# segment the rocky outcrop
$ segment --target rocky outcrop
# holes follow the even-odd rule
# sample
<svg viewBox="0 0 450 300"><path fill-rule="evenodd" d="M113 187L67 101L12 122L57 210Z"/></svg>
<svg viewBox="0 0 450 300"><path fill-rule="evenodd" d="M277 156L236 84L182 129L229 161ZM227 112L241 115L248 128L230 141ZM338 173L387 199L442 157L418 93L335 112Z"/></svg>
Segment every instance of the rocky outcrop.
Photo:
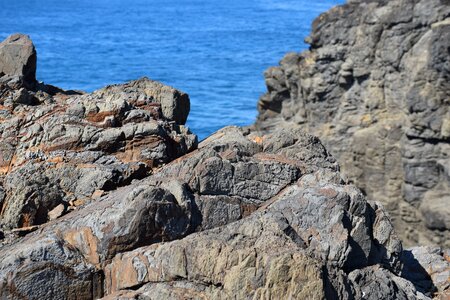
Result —
<svg viewBox="0 0 450 300"><path fill-rule="evenodd" d="M448 1L438 0L412 0L376 1L360 0L336 7L323 14L314 21L312 33L306 40L310 45L310 50L302 53L289 53L280 61L280 66L268 69L265 74L268 91L259 101L259 116L254 128L261 132L270 132L276 128L301 128L321 138L325 146L337 158L347 179L362 189L369 199L381 201L389 211L398 232L407 245L422 244L438 244L449 247L450 235L450 185L449 167L450 139L450 72L449 63L450 31L450 7Z"/></svg>
<svg viewBox="0 0 450 300"><path fill-rule="evenodd" d="M40 83L35 85L35 89L29 89L31 79L26 76L35 73L35 51L30 40L22 35L13 35L0 45L0 51L8 51L1 56L0 69L5 73L0 80L0 229L8 233L24 230L56 218L121 186L129 184L132 180L146 177L156 168L196 148L197 139L184 125L189 112L189 99L187 94L145 78L120 85L109 86L89 94L72 91L65 91ZM11 67L9 59L16 59Z"/></svg>
<svg viewBox="0 0 450 300"><path fill-rule="evenodd" d="M337 162L317 138L298 129L279 129L262 136L237 127L225 127L197 145L197 138L184 126L189 110L189 99L186 94L145 78L120 85L109 86L89 94L75 91L66 91L41 83L32 88L26 85L22 75L6 74L1 77L0 170L0 299L7 299L313 299L427 299L437 293L445 298L450 289L443 278L448 270L449 258L437 248L423 248L404 251L386 211L379 203L368 201L360 190L342 179Z"/></svg>
<svg viewBox="0 0 450 300"><path fill-rule="evenodd" d="M218 132L200 144L198 149L164 166L149 177L122 188L55 221L45 224L36 232L3 247L0 252L0 289L4 298L26 295L31 298L64 298L68 295L80 295L84 298L103 296L110 298L155 297L161 299L184 298L188 295L194 298L251 298L256 297L308 299L361 298L370 291L377 291L377 296L388 299L409 299L426 296L410 282L401 278L401 245L384 210L376 204L367 202L359 190L341 180L336 163L316 138L297 131L281 131L263 138L246 134L238 128L230 127ZM379 289L373 282L382 282L391 289ZM45 279L40 289L32 287Z"/></svg>

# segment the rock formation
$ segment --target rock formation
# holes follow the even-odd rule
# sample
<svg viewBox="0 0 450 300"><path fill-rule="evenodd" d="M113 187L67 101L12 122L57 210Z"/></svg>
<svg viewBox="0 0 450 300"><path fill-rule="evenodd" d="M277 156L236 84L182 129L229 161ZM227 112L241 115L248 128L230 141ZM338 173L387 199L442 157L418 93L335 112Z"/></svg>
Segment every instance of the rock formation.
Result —
<svg viewBox="0 0 450 300"><path fill-rule="evenodd" d="M306 40L310 45L310 50L302 53L289 53L281 60L280 65L266 71L265 75L268 92L259 100L259 115L254 129L261 132L270 132L278 128L300 128L320 138L326 147L337 159L346 178L362 189L369 199L382 202L393 219L396 230L406 245L435 244L450 247L450 83L450 6L448 1L442 0L357 0L334 8L323 14L314 21L311 35Z"/></svg>
<svg viewBox="0 0 450 300"><path fill-rule="evenodd" d="M368 201L360 190L342 179L337 162L317 138L298 129L278 129L262 136L238 127L225 127L197 145L197 138L184 126L189 110L189 99L186 94L145 78L121 85L113 85L89 94L75 91L65 91L24 77L22 73L5 74L0 79L1 148L0 219L0 299L334 299L428 299L433 296L449 297L450 288L444 278L450 269L448 253L436 248L416 248L404 251L387 213L379 203Z"/></svg>
<svg viewBox="0 0 450 300"><path fill-rule="evenodd" d="M426 298L425 294L434 291L432 283L425 291L418 291L413 283L401 277L402 261L402 247L384 210L375 203L368 203L357 188L343 183L339 175L337 164L316 138L298 131L280 131L262 138L245 134L241 129L230 127L218 132L200 144L198 149L164 166L152 175L113 192L43 226L34 232L3 246L0 252L0 288L3 298L26 296L33 298L93 298L103 296L110 298L133 299L137 296L164 299L192 297L222 299L263 297L304 299L363 298L372 292L374 298L395 299Z"/></svg>
<svg viewBox="0 0 450 300"><path fill-rule="evenodd" d="M32 228L55 218L120 186L129 184L132 180L146 177L156 168L196 148L197 138L183 126L189 112L189 98L186 94L145 78L121 85L109 86L89 94L72 91L64 91L41 83L37 84L34 76L36 69L34 46L26 35L13 35L0 45L0 52L5 51L0 61L0 69L7 73L0 77L0 229L6 232L20 228ZM9 57L17 58L11 68ZM36 89L28 89L33 84Z"/></svg>

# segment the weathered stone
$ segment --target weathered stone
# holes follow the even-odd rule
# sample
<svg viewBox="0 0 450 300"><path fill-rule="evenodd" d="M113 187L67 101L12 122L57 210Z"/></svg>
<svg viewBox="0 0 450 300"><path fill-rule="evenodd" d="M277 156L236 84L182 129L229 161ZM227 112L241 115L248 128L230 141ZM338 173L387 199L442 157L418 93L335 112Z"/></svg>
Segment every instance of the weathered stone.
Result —
<svg viewBox="0 0 450 300"><path fill-rule="evenodd" d="M184 126L189 108L188 95L145 78L121 85L113 85L89 94L62 90L41 83L31 91L18 76L2 76L0 80L1 95L0 118L0 227L0 293L0 299L187 299L429 299L436 287L442 297L448 293L448 284L443 278L448 272L448 254L430 250L413 252L418 264L404 252L387 213L379 203L368 201L361 191L341 178L338 164L317 138L298 129L278 129L263 135L236 127L223 128L198 145L196 137ZM270 72L276 80L268 80L269 90L280 90L280 80L286 72L294 76L297 68L288 66L300 61L299 55L289 55L282 62L283 72L276 68ZM356 60L349 60L342 73L346 84L351 75L361 78L367 77L367 70ZM409 182L415 182L417 173L441 171L428 161L408 165ZM433 187L436 182L434 175L415 184L408 199L413 204L422 200L414 194L415 189ZM402 23L410 21L408 12L387 18ZM315 85L324 93L329 89L323 78L314 78ZM286 89L277 99L280 113L286 100ZM319 51L324 60L333 56L331 51ZM403 133L397 127L390 134L392 139ZM414 271L432 267L427 273ZM379 105L375 100L370 107Z"/></svg>
<svg viewBox="0 0 450 300"><path fill-rule="evenodd" d="M303 253L301 248L283 232L285 226L289 226L281 220L259 216L243 222L234 223L224 228L193 235L183 240L172 243L158 244L145 248L141 248L116 257L105 269L105 283L106 293L116 292L120 289L129 288L152 282L170 283L176 281L186 281L188 293L196 292L206 298L223 299L233 298L246 299L266 297L271 298L324 299L321 264ZM210 287L202 291L195 286L203 286ZM120 274L130 274L125 281ZM163 295L158 292L155 296L159 298Z"/></svg>
<svg viewBox="0 0 450 300"><path fill-rule="evenodd" d="M445 230L450 227L450 189L441 189L443 190L429 191L425 193L424 198L420 206L420 210L424 219L424 221L428 228L440 230Z"/></svg>
<svg viewBox="0 0 450 300"><path fill-rule="evenodd" d="M431 295L435 294L441 294L446 292L450 292L450 257L446 257L442 250L438 247L414 247L403 252L402 259L404 265L402 273L403 277L410 281L420 290Z"/></svg>
<svg viewBox="0 0 450 300"><path fill-rule="evenodd" d="M31 244L25 241L18 247L0 250L1 262L0 297L3 299L17 299L21 298L44 299L94 299L93 290L94 292L95 271L94 267L86 263L81 254L76 251L67 243L62 243L60 239L48 236L41 236Z"/></svg>
<svg viewBox="0 0 450 300"><path fill-rule="evenodd" d="M37 59L35 47L30 39L27 35L19 34L13 34L7 38L7 39L0 43L0 78L2 74L4 75L23 77L25 83L27 83L29 87L34 87L36 80L36 65Z"/></svg>
<svg viewBox="0 0 450 300"><path fill-rule="evenodd" d="M298 131L284 131L261 137L250 135L235 127L228 127L221 130L200 144L199 149L164 166L149 177L121 188L54 221L43 225L37 231L4 246L0 252L0 261L7 257L11 263L0 269L3 297L11 297L11 288L18 282L29 291L25 294L31 298L41 295L43 288L35 292L30 288L34 280L33 274L17 272L26 266L19 256L27 257L42 248L43 237L54 241L47 245L46 254L61 248L80 260L75 265L64 264L68 272L76 272L77 281L68 281L43 275L53 290L76 291L90 287L94 294L111 298L137 296L167 299L184 295L219 299L265 297L273 298L314 299L333 298L337 292L344 299L351 299L354 292L353 282L347 274L371 266L383 266L387 270L382 274L367 272L367 280L385 280L383 276L397 278L400 268L401 245L383 209L376 204L366 202L360 191L342 181L336 164L317 139ZM50 255L44 255L26 263L27 269L45 262L48 274L55 274L57 267ZM398 295L419 295L411 284L397 285ZM223 177L223 184L213 180L222 172L225 164L232 170L231 177ZM257 191L262 183L266 184L264 195L242 194L244 190ZM103 290L99 292L96 274L104 274ZM213 182L208 189L203 189L200 181L209 179ZM63 292L54 294L56 299L64 299ZM216 162L209 167L207 163L212 157ZM285 180L284 170L291 170ZM245 183L246 189L235 189ZM94 297L80 293L86 298ZM212 168L207 173L203 168Z"/></svg>
<svg viewBox="0 0 450 300"><path fill-rule="evenodd" d="M16 86L9 81L4 85L0 100L3 110L7 113L0 124L0 183L2 187L0 195L0 228L7 230L41 224L55 217L48 213L60 205L67 206L71 203L89 202L99 197L98 191L105 193L151 174L152 170L196 148L198 138L177 121L185 123L189 109L189 99L186 94L145 78L120 85L109 86L89 94L60 90L51 86L40 85L38 91L33 91L20 84Z"/></svg>
<svg viewBox="0 0 450 300"><path fill-rule="evenodd" d="M54 220L60 217L65 213L66 209L66 208L64 204L59 204L59 205L55 207L55 208L48 212L48 219L51 220L49 221Z"/></svg>
<svg viewBox="0 0 450 300"><path fill-rule="evenodd" d="M364 191L370 199L382 202L391 214L398 232L407 245L437 243L449 248L450 232L448 225L448 213L450 189L448 171L450 147L449 142L449 128L450 70L449 66L450 28L449 24L450 8L447 1L435 0L402 0L384 1L350 1L323 14L314 21L311 35L307 40L310 44L310 49L300 54L289 53L280 61L280 66L271 68L265 72L267 92L259 101L259 115L253 130L261 133L270 132L278 128L301 128L320 138L326 147L338 160L345 177Z"/></svg>
<svg viewBox="0 0 450 300"><path fill-rule="evenodd" d="M385 269L376 266L372 266L363 269L359 269L354 271L348 275L354 289L354 295L355 299L362 299L373 300L382 299L395 300L400 299L404 300L415 299L420 299L424 300L426 299L431 299L418 291L412 283L404 279L393 274Z"/></svg>

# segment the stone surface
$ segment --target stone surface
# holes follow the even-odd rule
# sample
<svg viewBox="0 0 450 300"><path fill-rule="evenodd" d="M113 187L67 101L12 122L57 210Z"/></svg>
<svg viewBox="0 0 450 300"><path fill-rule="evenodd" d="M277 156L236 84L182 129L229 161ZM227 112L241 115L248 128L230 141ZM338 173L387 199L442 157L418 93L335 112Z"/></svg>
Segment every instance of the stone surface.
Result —
<svg viewBox="0 0 450 300"><path fill-rule="evenodd" d="M310 49L302 53L289 53L281 61L279 66L268 69L265 73L267 92L259 101L259 117L253 129L260 132L270 132L278 128L301 128L320 138L326 147L337 159L346 178L362 189L369 199L381 201L391 214L396 228L406 245L427 244L439 244L449 248L450 182L449 170L450 136L450 73L449 62L450 32L450 7L448 1L438 0L420 0L364 1L350 1L323 14L314 21L311 35L306 40L310 45Z"/></svg>
<svg viewBox="0 0 450 300"><path fill-rule="evenodd" d="M35 48L29 36L21 34L13 34L7 38L7 39L0 43L0 77L5 76L18 76L22 78L24 83L26 83L29 87L33 87L36 82L36 67L37 57Z"/></svg>
<svg viewBox="0 0 450 300"><path fill-rule="evenodd" d="M187 94L145 78L120 85L109 86L89 94L75 91L66 91L41 83L30 89L18 75L0 77L0 299L341 299L427 299L435 294L443 299L449 294L448 275L449 250L421 248L403 251L388 214L381 204L367 200L362 191L342 178L338 163L317 138L297 128L279 128L263 135L236 127L223 128L197 145L197 139L184 125L190 107ZM423 201L422 211L437 210L432 202Z"/></svg>
<svg viewBox="0 0 450 300"><path fill-rule="evenodd" d="M118 187L129 184L132 180L146 177L156 168L194 149L197 145L197 138L183 125L187 118L189 110L189 98L187 94L146 78L119 85L108 86L90 94L72 91L66 91L40 83L33 90L21 79L26 73L3 68L8 75L0 77L0 228L5 231L42 224L101 196ZM1 44L0 49L11 54L1 54L2 64L23 65L24 70L33 67L26 64L31 58L26 55L35 55L34 47L28 37L14 34ZM65 209L56 213L57 207Z"/></svg>
<svg viewBox="0 0 450 300"><path fill-rule="evenodd" d="M17 295L26 295L32 299L50 295L55 299L67 299L71 292L87 299L103 296L110 299L130 299L134 297L167 299L191 297L195 299L266 298L318 299L329 298L352 299L369 291L388 300L396 296L408 299L426 297L412 283L400 278L402 247L383 208L375 203L369 203L358 189L342 181L335 161L316 138L299 131L281 131L261 137L250 134L236 127L228 127L219 131L200 144L198 149L156 170L151 176L120 188L64 216L43 225L36 231L2 246L0 253L0 289L2 298L13 298ZM32 289L38 279L46 278L48 288ZM371 281L386 283L391 289L381 289ZM45 275L33 270L45 265ZM64 280L68 273L77 280ZM68 257L67 263L60 260L63 254ZM23 261L19 257L33 257ZM360 282L368 282L363 289Z"/></svg>
<svg viewBox="0 0 450 300"><path fill-rule="evenodd" d="M450 292L450 256L446 254L438 247L415 247L404 251L402 258L404 264L402 273L404 277L412 282L421 290L429 290L438 295Z"/></svg>

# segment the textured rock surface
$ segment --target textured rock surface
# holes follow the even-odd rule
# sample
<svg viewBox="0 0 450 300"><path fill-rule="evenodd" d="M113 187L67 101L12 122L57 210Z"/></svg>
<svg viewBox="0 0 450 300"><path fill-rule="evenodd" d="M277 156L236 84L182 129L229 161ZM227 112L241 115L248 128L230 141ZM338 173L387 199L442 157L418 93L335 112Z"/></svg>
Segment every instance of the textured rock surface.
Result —
<svg viewBox="0 0 450 300"><path fill-rule="evenodd" d="M432 248L421 248L404 251L386 211L379 203L367 201L362 191L341 179L338 164L317 138L297 129L278 129L263 136L235 127L225 127L197 145L196 136L183 126L189 111L189 100L186 94L144 78L121 85L108 86L91 94L63 90L39 83L30 89L21 75L5 73L0 79L0 208L0 299L344 299L427 299L437 292L444 298L448 293L448 253Z"/></svg>
<svg viewBox="0 0 450 300"><path fill-rule="evenodd" d="M28 71L28 61L37 59L31 41L24 35L13 35L0 45L0 50L12 54L1 54L2 75L0 82L0 228L6 232L19 228L26 228L44 223L121 186L129 184L133 179L144 178L156 168L196 148L197 138L183 125L187 118L189 110L189 99L187 94L145 78L120 85L109 86L89 94L71 91L64 91L41 83L36 85L36 89L30 89L23 81L26 71L18 71L20 65Z"/></svg>
<svg viewBox="0 0 450 300"><path fill-rule="evenodd" d="M398 232L407 245L436 243L448 247L450 239L450 178L449 174L450 132L450 69L449 65L450 33L450 4L443 0L382 0L378 1L351 1L347 4L333 8L316 19L310 36L307 40L311 49L300 54L289 53L281 61L280 66L268 69L265 74L268 91L259 101L259 115L255 126L258 131L267 132L279 127L290 128L299 127L321 138L325 146L338 160L344 175L366 193L369 199L381 201L390 212Z"/></svg>
<svg viewBox="0 0 450 300"><path fill-rule="evenodd" d="M402 273L404 277L414 283L418 289L423 291L430 290L440 296L445 295L450 296L450 261L449 250L443 251L437 247L416 247L404 251L402 255L402 260L404 263Z"/></svg>
<svg viewBox="0 0 450 300"><path fill-rule="evenodd" d="M20 34L15 34L10 36L4 41L0 43L0 76L6 75L13 76L19 76L28 87L34 87L36 80L36 65L37 59L35 47L28 36Z"/></svg>
<svg viewBox="0 0 450 300"><path fill-rule="evenodd" d="M0 252L0 289L2 298L13 298L25 295L31 298L50 297L64 299L76 295L86 298L132 299L136 297L164 299L203 299L260 298L325 299L353 299L354 294L361 300L368 291L384 299L404 299L425 298L430 291L417 291L412 283L400 277L402 247L384 210L375 203L368 203L357 188L343 183L336 163L317 139L300 131L282 131L263 137L248 135L238 128L228 127L218 132L200 144L198 149L162 167L146 179L136 181L84 206L78 210L43 225L36 231L3 246ZM45 279L46 283L39 290L31 287ZM71 275L77 280L67 280Z"/></svg>

